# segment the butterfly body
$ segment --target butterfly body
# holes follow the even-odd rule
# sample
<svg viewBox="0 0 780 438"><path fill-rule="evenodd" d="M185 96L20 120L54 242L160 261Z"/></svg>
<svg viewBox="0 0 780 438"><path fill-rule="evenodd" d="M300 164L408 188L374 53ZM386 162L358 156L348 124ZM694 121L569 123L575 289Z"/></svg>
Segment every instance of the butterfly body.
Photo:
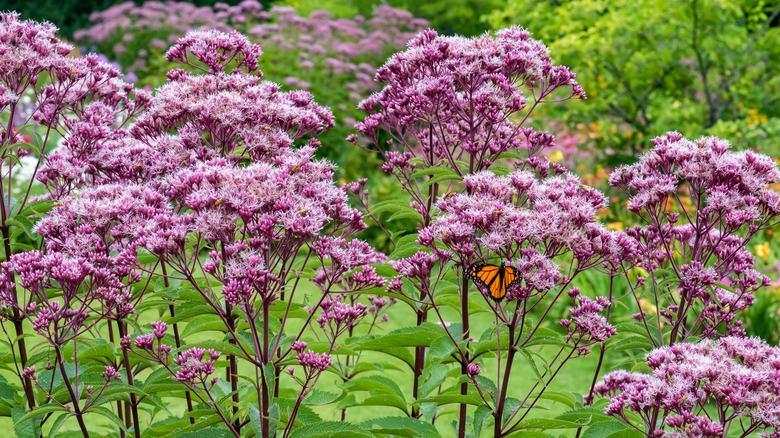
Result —
<svg viewBox="0 0 780 438"><path fill-rule="evenodd" d="M491 298L497 302L501 301L505 296L508 290L521 282L522 278L518 271L512 267L506 267L503 261L500 266L488 264L475 264L468 268L464 273L465 277L469 279L482 288Z"/></svg>

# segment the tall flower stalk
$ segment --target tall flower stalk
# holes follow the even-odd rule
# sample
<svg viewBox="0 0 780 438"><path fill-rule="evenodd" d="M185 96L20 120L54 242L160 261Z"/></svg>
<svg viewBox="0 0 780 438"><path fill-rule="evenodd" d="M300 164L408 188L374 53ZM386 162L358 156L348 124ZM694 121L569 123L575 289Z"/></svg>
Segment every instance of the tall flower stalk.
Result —
<svg viewBox="0 0 780 438"><path fill-rule="evenodd" d="M17 13L2 13L0 17L0 51L4 60L0 73L0 111L3 119L0 128L0 158L3 170L0 180L0 232L3 242L4 259L8 262L13 254L34 248L12 236L14 230L22 230L31 235L32 222L49 206L30 203L33 184L40 173L43 155L51 153L53 140L65 137L77 142L82 138L100 134L93 132L85 132L84 128L98 111L121 125L143 107L143 97L136 103L131 97L133 87L121 80L119 71L99 61L93 54L80 59L67 57L73 47L55 37L57 28L50 24L19 20ZM26 318L15 287L6 289L2 299L3 305L11 314L3 314L3 320L13 323L16 336L10 343L19 349L19 366L24 369L29 361L23 325ZM29 408L36 406L31 379L21 379Z"/></svg>
<svg viewBox="0 0 780 438"><path fill-rule="evenodd" d="M357 131L375 146L366 148L381 154L386 161L382 168L395 177L410 198L409 206L390 205L408 217L417 219L419 228L430 226L436 216L435 203L441 198L469 189L458 182L466 175L483 171L504 157L520 158L519 150L527 150L527 158L534 157L554 140L552 136L524 126L537 105L557 102L585 96L568 68L553 65L543 44L530 38L529 33L518 27L499 31L495 38L488 35L476 38L440 37L433 31L420 32L409 44L409 49L395 55L377 72L376 81L384 86L381 90L361 103L360 107L370 114L356 126ZM460 287L462 339L468 342L470 334L468 283L464 279ZM418 326L427 320L430 307L425 295L428 281L414 298L420 302L414 306ZM413 398L418 399L417 389L423 369L423 347L416 347ZM462 403L459 435L464 437L466 405ZM466 268L474 260L461 260L457 267ZM569 93L556 98L555 91L563 87ZM466 375L468 360L462 362L462 373ZM354 136L349 139L359 145L359 139ZM464 395L468 387L465 382L462 387Z"/></svg>

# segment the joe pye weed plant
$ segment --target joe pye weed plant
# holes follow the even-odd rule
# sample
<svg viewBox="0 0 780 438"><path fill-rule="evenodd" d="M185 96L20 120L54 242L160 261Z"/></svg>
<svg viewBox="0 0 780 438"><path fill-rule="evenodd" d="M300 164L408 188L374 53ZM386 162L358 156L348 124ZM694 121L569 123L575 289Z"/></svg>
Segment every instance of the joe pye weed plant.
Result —
<svg viewBox="0 0 780 438"><path fill-rule="evenodd" d="M780 197L766 187L780 178L772 159L754 152L729 152L728 142L710 137L690 142L675 132L659 138L637 164L616 170L609 182L630 197L630 209L644 224L624 231L608 231L596 218L607 197L541 154L556 141L531 116L538 107L586 97L573 72L553 64L545 46L520 27L468 39L421 32L376 72L379 90L359 105L368 114L348 140L383 157L382 170L394 176L404 196L374 205L364 179L339 186L333 182L334 165L316 157L320 136L334 126L333 114L306 91L287 91L261 77L261 49L237 32L192 31L167 51L167 81L152 93L136 90L95 56L67 58L71 48L57 39L52 26L21 20L13 13L1 15L0 48L3 171L0 220L5 258L0 285L6 373L0 379L1 413L11 417L18 436L259 436L264 437L381 436L521 436L555 430L574 435L723 436L731 432L776 434L776 351L758 339L745 338L735 318L769 280L753 269L754 258L745 249L755 234L776 224ZM475 265L490 263L510 268L519 277L496 298L463 274ZM568 393L550 390L567 362L598 354L594 380ZM643 358L634 372L610 370L608 352L625 330ZM395 249L385 256L360 238L367 217L385 233ZM607 276L609 288L588 297L577 284L585 271ZM633 308L650 298L658 313L634 315L635 322L616 322L618 305ZM21 182L14 172L32 167L32 179ZM550 402L565 406L566 414L550 415ZM400 229L396 219L411 219L416 229ZM679 201L683 185L694 205ZM33 103L19 110L25 92ZM403 327L388 331L386 321Z"/></svg>

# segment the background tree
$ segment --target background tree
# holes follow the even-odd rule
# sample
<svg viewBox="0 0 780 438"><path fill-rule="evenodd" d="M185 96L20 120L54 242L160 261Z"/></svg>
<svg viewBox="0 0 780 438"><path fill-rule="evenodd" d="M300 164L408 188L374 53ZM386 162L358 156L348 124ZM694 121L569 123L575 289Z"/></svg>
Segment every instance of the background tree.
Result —
<svg viewBox="0 0 780 438"><path fill-rule="evenodd" d="M573 130L587 127L595 144L611 153L611 164L624 161L644 144L642 137L659 135L674 128L694 135L716 135L731 138L740 146L751 146L772 154L780 131L780 82L772 68L780 58L778 19L780 15L780 5L758 0L613 1L581 0L536 2L528 0L509 0L506 8L492 12L488 17L495 29L515 23L524 26L536 37L548 43L558 62L572 66L589 97L588 102L573 102L560 110L560 115Z"/></svg>

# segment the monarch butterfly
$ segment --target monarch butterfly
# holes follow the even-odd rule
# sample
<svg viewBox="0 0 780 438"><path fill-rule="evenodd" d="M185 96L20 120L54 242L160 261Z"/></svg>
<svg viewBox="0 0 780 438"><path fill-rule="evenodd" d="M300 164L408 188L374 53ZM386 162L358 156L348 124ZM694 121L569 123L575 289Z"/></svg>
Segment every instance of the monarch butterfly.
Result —
<svg viewBox="0 0 780 438"><path fill-rule="evenodd" d="M515 268L505 266L503 260L500 266L485 264L477 264L473 265L466 270L464 275L469 279L489 293L491 298L497 302L503 299L510 288L520 283L522 277Z"/></svg>

